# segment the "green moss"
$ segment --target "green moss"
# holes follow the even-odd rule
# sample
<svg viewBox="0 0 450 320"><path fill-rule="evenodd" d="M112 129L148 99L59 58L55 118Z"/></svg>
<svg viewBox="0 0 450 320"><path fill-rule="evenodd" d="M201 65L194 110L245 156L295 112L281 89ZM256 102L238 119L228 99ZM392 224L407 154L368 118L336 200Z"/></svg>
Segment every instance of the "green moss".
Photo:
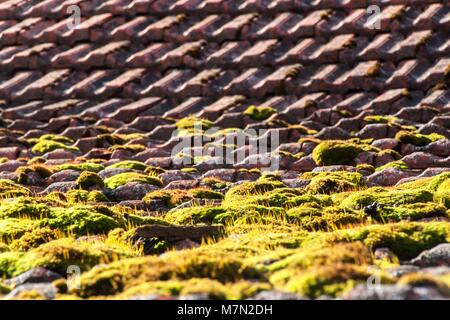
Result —
<svg viewBox="0 0 450 320"><path fill-rule="evenodd" d="M441 139L446 139L445 137L439 134L435 133L434 133L427 135L405 131L401 130L403 131L400 131L396 134L395 139L396 139L402 143L407 143L412 144L418 146L424 146L432 142L434 142Z"/></svg>
<svg viewBox="0 0 450 320"><path fill-rule="evenodd" d="M127 172L125 173L121 173L105 179L105 184L107 188L113 189L131 182L137 182L145 184L149 184L157 186L162 186L162 180L154 176L150 176L134 172Z"/></svg>
<svg viewBox="0 0 450 320"><path fill-rule="evenodd" d="M414 258L423 251L431 248L441 243L450 242L450 223L446 222L437 222L423 223L411 222L407 223L403 223L379 225L375 225L353 230L343 230L337 233L339 239L343 241L363 241L367 246L373 250L380 248L388 248L402 260L408 260Z"/></svg>
<svg viewBox="0 0 450 320"><path fill-rule="evenodd" d="M188 207L190 208L186 208L170 211L166 216L166 218L170 223L183 224L212 223L217 215L224 213L226 211L222 208L218 207Z"/></svg>
<svg viewBox="0 0 450 320"><path fill-rule="evenodd" d="M166 172L166 170L162 168L154 166L147 166L146 170L144 172L150 175L155 176L156 176L165 172Z"/></svg>
<svg viewBox="0 0 450 320"><path fill-rule="evenodd" d="M357 172L361 173L363 172L374 173L375 171L375 170L374 166L367 164L359 164L356 166Z"/></svg>
<svg viewBox="0 0 450 320"><path fill-rule="evenodd" d="M193 198L206 199L223 199L224 195L219 192L204 188L196 188L198 189L193 189L189 191Z"/></svg>
<svg viewBox="0 0 450 320"><path fill-rule="evenodd" d="M407 220L418 220L424 218L443 217L447 217L446 211L446 207L442 205L434 203L412 203L414 204L409 204L398 207L385 207L379 210L381 212L376 212L373 217L380 221L387 220L392 220L396 221Z"/></svg>
<svg viewBox="0 0 450 320"><path fill-rule="evenodd" d="M365 146L354 143L339 141L322 141L313 151L312 156L317 165L323 166L336 165L348 165L352 164L355 158L362 152L371 150L371 147L368 145Z"/></svg>
<svg viewBox="0 0 450 320"><path fill-rule="evenodd" d="M180 171L187 173L198 173L199 171L195 168L182 168ZM197 163L201 162L201 160L194 158L194 164ZM206 161L209 157L205 159Z"/></svg>
<svg viewBox="0 0 450 320"><path fill-rule="evenodd" d="M29 250L33 248L36 248L45 243L61 238L61 234L57 231L46 227L43 228L38 228L31 231L27 232L22 236L18 239L14 240L10 245L10 248L15 251L20 251L24 252Z"/></svg>
<svg viewBox="0 0 450 320"><path fill-rule="evenodd" d="M63 143L55 141L47 140L41 140L33 146L32 150L33 151L31 152L44 154L55 150L58 149L62 149L77 152L80 150L77 147L69 146Z"/></svg>
<svg viewBox="0 0 450 320"><path fill-rule="evenodd" d="M248 116L254 120L258 121L262 121L265 120L275 113L277 113L277 110L271 107L261 106L250 106L242 113L246 116Z"/></svg>
<svg viewBox="0 0 450 320"><path fill-rule="evenodd" d="M58 273L62 275L66 275L69 266L77 265L83 271L88 270L100 263L111 261L120 257L129 257L133 255L133 252L123 246L119 246L100 242L91 242L77 241L73 239L65 238L46 243L25 253L19 252L8 252L0 254L0 276L12 277L36 267L42 267Z"/></svg>
<svg viewBox="0 0 450 320"><path fill-rule="evenodd" d="M120 227L123 223L116 220L113 213L105 207L93 206L79 205L68 208L54 208L50 217L42 220L42 225L51 227L52 228L62 230L69 233L78 235L97 234L105 234L111 230Z"/></svg>
<svg viewBox="0 0 450 320"><path fill-rule="evenodd" d="M261 225L268 224L276 224L284 220L284 216L285 210L279 207L269 207L261 205L247 204L238 206L219 214L214 218L213 222L218 223L229 225L253 225L257 224Z"/></svg>
<svg viewBox="0 0 450 320"><path fill-rule="evenodd" d="M165 283L169 284L168 279L177 280L187 280L197 278L216 280L222 283L233 282L241 279L252 278L254 279L260 277L259 272L245 264L241 258L226 253L215 250L206 250L198 249L166 253L163 257L150 256L119 261L106 265L100 266L83 274L80 279L80 290L76 292L82 297L86 298L91 296L106 295L113 295L145 283L150 283L164 280ZM175 294L179 292L176 288L171 291Z"/></svg>
<svg viewBox="0 0 450 320"><path fill-rule="evenodd" d="M403 161L401 160L397 160L399 161L393 161L386 164L382 166L376 168L376 171L381 171L387 168L394 168L402 170L408 170L409 168L407 164Z"/></svg>
<svg viewBox="0 0 450 320"><path fill-rule="evenodd" d="M110 148L111 151L119 150L123 150L128 151L134 153L138 153L143 151L146 150L146 147L142 145L138 144L129 144L125 145L115 145Z"/></svg>
<svg viewBox="0 0 450 320"><path fill-rule="evenodd" d="M193 133L195 129L202 131L210 129L213 125L211 121L193 116L189 116L177 121L175 125L176 125L177 129L181 131L185 131L189 133Z"/></svg>
<svg viewBox="0 0 450 320"><path fill-rule="evenodd" d="M36 219L40 219L48 217L51 213L50 208L46 204L38 203L31 198L17 198L12 201L4 202L0 202L0 218L21 218Z"/></svg>
<svg viewBox="0 0 450 320"><path fill-rule="evenodd" d="M248 202L251 197L259 196L263 195L268 192L278 188L286 187L282 182L278 181L258 181L254 182L245 182L229 189L229 191L225 194L223 206L230 206L239 205L239 202Z"/></svg>
<svg viewBox="0 0 450 320"><path fill-rule="evenodd" d="M375 123L382 124L387 124L396 122L399 119L396 117L392 116L374 115L372 116L368 116L364 117L364 121L368 123L369 124L377 124Z"/></svg>
<svg viewBox="0 0 450 320"><path fill-rule="evenodd" d="M108 169L111 168L117 168L132 169L141 171L145 171L147 169L147 165L139 161L130 160L126 160L111 165L107 167Z"/></svg>
<svg viewBox="0 0 450 320"><path fill-rule="evenodd" d="M109 199L101 192L96 190L92 191L80 190L71 190L66 193L66 200L67 204L71 205L83 203L92 203L109 202Z"/></svg>
<svg viewBox="0 0 450 320"><path fill-rule="evenodd" d="M66 164L60 165L55 168L55 171L71 170L82 171L88 171L97 173L106 168L102 165L97 163L89 162L83 162L85 163L73 164Z"/></svg>
<svg viewBox="0 0 450 320"><path fill-rule="evenodd" d="M42 135L39 139L41 141L45 140L46 141L54 141L63 143L68 144L73 144L74 142L73 140L67 137L53 134L44 134L46 135Z"/></svg>
<svg viewBox="0 0 450 320"><path fill-rule="evenodd" d="M87 171L81 173L81 175L77 178L76 183L79 188L84 190L88 190L93 187L103 188L104 187L104 183L102 178L97 174L93 172Z"/></svg>
<svg viewBox="0 0 450 320"><path fill-rule="evenodd" d="M181 189L171 189L167 190L156 190L149 193L141 200L145 202L146 201L159 200L163 201L166 206L172 208L177 206L185 202L192 200L192 196L189 191Z"/></svg>
<svg viewBox="0 0 450 320"><path fill-rule="evenodd" d="M318 194L329 194L338 192L359 190L365 187L365 183L363 178L360 173L355 172L335 171L337 172L311 172L303 174L302 177L304 179L312 179L306 188L307 193Z"/></svg>
<svg viewBox="0 0 450 320"><path fill-rule="evenodd" d="M298 273L289 278L284 286L286 290L311 298L317 298L320 296L325 295L333 297L336 297L341 295L355 286L359 283L366 283L368 278L370 277L367 267L348 265L341 265L325 266L312 270Z"/></svg>
<svg viewBox="0 0 450 320"><path fill-rule="evenodd" d="M24 235L25 233L30 232L35 229L38 225L38 221L26 219L8 218L10 219L0 219L0 240L7 243L13 240L18 239Z"/></svg>
<svg viewBox="0 0 450 320"><path fill-rule="evenodd" d="M31 194L30 190L20 185L14 183L9 180L4 179L0 179L0 198L2 199L15 198L23 196L28 196Z"/></svg>
<svg viewBox="0 0 450 320"><path fill-rule="evenodd" d="M26 184L28 183L28 179L27 175L32 172L36 172L40 177L44 179L49 177L53 174L53 170L48 166L47 166L40 164L36 164L26 167L19 167L16 171L17 177L17 181L22 184Z"/></svg>

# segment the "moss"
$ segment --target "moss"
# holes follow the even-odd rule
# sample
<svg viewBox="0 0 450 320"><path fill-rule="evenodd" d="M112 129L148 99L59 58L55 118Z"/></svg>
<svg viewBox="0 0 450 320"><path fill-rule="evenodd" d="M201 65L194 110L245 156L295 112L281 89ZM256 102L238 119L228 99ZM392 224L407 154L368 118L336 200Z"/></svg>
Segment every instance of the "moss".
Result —
<svg viewBox="0 0 450 320"><path fill-rule="evenodd" d="M375 123L382 124L387 124L396 122L398 119L398 118L393 116L375 115L371 115L373 116L368 116L364 117L364 121L368 123L369 124L377 124Z"/></svg>
<svg viewBox="0 0 450 320"><path fill-rule="evenodd" d="M5 179L0 179L0 198L2 199L15 198L23 196L27 196L31 195L31 194L30 190L22 186Z"/></svg>
<svg viewBox="0 0 450 320"><path fill-rule="evenodd" d="M81 173L81 175L77 178L76 183L79 188L84 190L88 190L93 187L103 188L104 187L104 183L102 178L97 174L93 172L86 171Z"/></svg>
<svg viewBox="0 0 450 320"><path fill-rule="evenodd" d="M217 215L224 213L225 209L218 207L189 207L168 212L166 216L167 221L178 224L187 224L208 223L212 223Z"/></svg>
<svg viewBox="0 0 450 320"><path fill-rule="evenodd" d="M354 143L345 142L341 141L324 141L317 145L313 151L312 157L316 164L321 166L338 165L348 165L352 164L354 160L358 155L359 153L370 150L369 146L363 147Z"/></svg>
<svg viewBox="0 0 450 320"><path fill-rule="evenodd" d="M60 165L55 168L56 171L70 170L81 171L88 171L97 173L106 168L102 165L97 163L89 162L83 162L85 163L73 164L66 164Z"/></svg>
<svg viewBox="0 0 450 320"><path fill-rule="evenodd" d="M378 220L384 221L385 220L392 220L396 221L405 220L418 220L424 218L443 217L447 217L446 211L446 207L442 205L434 203L412 203L414 204L409 204L398 207L384 207L374 214L373 217Z"/></svg>
<svg viewBox="0 0 450 320"><path fill-rule="evenodd" d="M329 194L338 192L359 190L365 187L365 183L363 178L360 173L355 172L335 171L337 172L312 172L303 174L302 177L303 179L312 179L306 188L307 193L318 194Z"/></svg>
<svg viewBox="0 0 450 320"><path fill-rule="evenodd" d="M396 224L375 225L353 230L343 230L337 233L339 239L343 241L363 241L367 246L373 250L380 248L388 248L402 260L408 260L414 258L423 251L431 248L439 244L450 241L450 224L446 222L431 222L426 224L415 222L405 222Z"/></svg>
<svg viewBox="0 0 450 320"><path fill-rule="evenodd" d="M114 214L105 207L79 205L68 208L53 208L51 217L42 220L42 225L61 230L69 233L78 235L99 234L105 234L114 229L121 226L123 223L116 220L113 216Z"/></svg>
<svg viewBox="0 0 450 320"><path fill-rule="evenodd" d="M10 219L0 219L0 240L7 243L16 239L18 239L26 233L31 231L38 227L38 221L26 219L8 218Z"/></svg>
<svg viewBox="0 0 450 320"><path fill-rule="evenodd" d="M219 192L214 191L209 189L203 188L196 188L198 189L194 189L190 190L190 195L191 193L194 198L205 199L223 199L224 195Z"/></svg>
<svg viewBox="0 0 450 320"><path fill-rule="evenodd" d="M64 238L46 243L25 253L17 252L9 252L0 254L0 276L12 277L37 267L42 267L66 276L68 267L75 265L79 267L83 271L88 270L100 263L109 262L121 257L124 258L133 256L133 252L129 250L124 249L124 246L113 245L100 242L92 242L78 241L68 238Z"/></svg>
<svg viewBox="0 0 450 320"><path fill-rule="evenodd" d="M193 132L195 128L202 130L206 130L210 129L213 125L211 121L193 116L189 116L177 121L175 125L176 125L177 129L182 131Z"/></svg>
<svg viewBox="0 0 450 320"><path fill-rule="evenodd" d="M49 177L53 174L53 170L48 166L40 164L36 164L26 167L19 167L16 171L17 177L17 181L22 184L26 184L28 183L28 179L27 175L32 172L36 172L41 178L45 179Z"/></svg>
<svg viewBox="0 0 450 320"><path fill-rule="evenodd" d="M316 195L304 194L306 195L295 196L289 199L285 204L286 207L293 207L303 205L316 206L320 208L320 207L332 205L332 201L330 196L326 195Z"/></svg>
<svg viewBox="0 0 450 320"><path fill-rule="evenodd" d="M262 121L265 120L275 113L277 113L277 110L271 107L261 106L250 106L242 113L246 116L248 116L254 120L258 121Z"/></svg>
<svg viewBox="0 0 450 320"><path fill-rule="evenodd" d="M47 160L45 158L38 156L36 157L34 157L27 162L27 165L42 164L44 164Z"/></svg>
<svg viewBox="0 0 450 320"><path fill-rule="evenodd" d="M376 171L381 171L387 168L394 168L402 170L408 170L409 168L407 164L404 161L400 160L396 160L398 161L393 161L381 166L376 168Z"/></svg>
<svg viewBox="0 0 450 320"><path fill-rule="evenodd" d="M187 173L199 173L198 169L194 168L182 168L180 171ZM199 159L194 158L194 163L198 163L202 161L196 161ZM208 159L207 157L206 161Z"/></svg>
<svg viewBox="0 0 450 320"><path fill-rule="evenodd" d="M135 170L144 171L147 169L147 165L139 161L130 160L126 160L111 165L107 167L108 169L113 168L118 168L131 169Z"/></svg>
<svg viewBox="0 0 450 320"><path fill-rule="evenodd" d="M54 141L69 144L73 144L74 142L73 140L67 137L53 134L44 134L46 135L42 135L39 139L41 141L45 140L46 141Z"/></svg>
<svg viewBox="0 0 450 320"><path fill-rule="evenodd" d="M147 166L147 167L144 172L150 175L156 176L165 172L166 172L166 170L162 168L154 166Z"/></svg>
<svg viewBox="0 0 450 320"><path fill-rule="evenodd" d="M402 155L396 151L391 149L386 149L378 152L378 156L388 155L392 157L392 158L396 160L400 160L402 157Z"/></svg>
<svg viewBox="0 0 450 320"><path fill-rule="evenodd" d="M0 203L0 218L19 218L40 219L48 217L51 213L50 208L46 204L38 203L31 198L17 198L12 201Z"/></svg>
<svg viewBox="0 0 450 320"><path fill-rule="evenodd" d="M359 283L365 283L370 276L366 267L342 264L342 265L325 266L312 270L297 273L289 278L283 287L287 290L311 298L317 298L323 295L334 297L340 296L341 295L355 286Z"/></svg>
<svg viewBox="0 0 450 320"><path fill-rule="evenodd" d="M156 190L149 193L141 200L143 201L162 200L166 206L172 208L177 206L185 202L192 200L192 197L189 191L180 189L172 189L168 190Z"/></svg>
<svg viewBox="0 0 450 320"><path fill-rule="evenodd" d="M220 281L221 283L232 282L243 279L257 279L261 277L260 272L244 263L242 259L224 252L213 250L203 250L199 247L198 249L170 252L161 257L151 256L124 260L115 262L105 265L99 266L83 274L80 279L80 290L76 292L82 297L87 297L99 295L110 295L115 294L144 283L150 283L155 281L170 280L187 280L197 278L203 278Z"/></svg>
<svg viewBox="0 0 450 320"><path fill-rule="evenodd" d="M77 147L69 146L63 143L55 141L47 140L41 140L33 146L32 151L32 152L37 153L45 154L52 151L59 149L62 149L70 151L78 152L79 150Z"/></svg>
<svg viewBox="0 0 450 320"><path fill-rule="evenodd" d="M269 207L261 205L247 204L235 207L217 215L212 222L219 223L230 225L253 225L257 224L261 225L268 224L276 224L283 220L285 211L279 207Z"/></svg>
<svg viewBox="0 0 450 320"><path fill-rule="evenodd" d="M96 190L92 191L80 190L71 190L66 193L66 200L67 204L72 205L82 203L92 203L109 202L109 199L101 192Z"/></svg>
<svg viewBox="0 0 450 320"><path fill-rule="evenodd" d="M234 204L238 204L243 201L246 202L253 196L259 196L264 194L275 189L280 188L286 187L282 182L278 181L258 181L254 182L245 182L229 189L224 198L224 206L233 206Z"/></svg>
<svg viewBox="0 0 450 320"><path fill-rule="evenodd" d="M131 182L137 182L145 184L149 184L157 186L162 186L162 182L159 178L138 173L134 172L128 172L124 173L121 173L105 179L105 186L111 189L113 189Z"/></svg>
<svg viewBox="0 0 450 320"><path fill-rule="evenodd" d="M403 276L398 280L397 285L405 285L415 287L429 287L437 289L443 296L450 296L450 286L446 282L442 280L438 277L430 274L416 273L412 273Z"/></svg>
<svg viewBox="0 0 450 320"><path fill-rule="evenodd" d="M11 241L10 248L15 251L21 251L25 252L33 248L36 248L45 243L55 240L62 237L61 233L55 230L53 230L47 227L42 228L38 228L25 233L25 234L18 239Z"/></svg>
<svg viewBox="0 0 450 320"><path fill-rule="evenodd" d="M356 166L357 172L362 173L364 172L373 173L375 172L375 167L369 164L359 164Z"/></svg>
<svg viewBox="0 0 450 320"><path fill-rule="evenodd" d="M338 198L343 198L340 204L343 208L357 209L361 209L374 203L377 203L384 206L395 206L433 201L433 195L431 192L424 190L403 190L387 189L379 187L374 187L366 190L350 193L344 193L333 198L339 202Z"/></svg>
<svg viewBox="0 0 450 320"><path fill-rule="evenodd" d="M128 144L126 145L115 145L110 148L111 151L122 150L128 151L134 153L138 153L143 151L146 150L146 147L142 145L138 144Z"/></svg>
<svg viewBox="0 0 450 320"><path fill-rule="evenodd" d="M208 186L212 189L219 190L217 189L222 189L226 188L229 184L229 182L224 181L219 178L213 177L206 177L201 180L202 183Z"/></svg>
<svg viewBox="0 0 450 320"><path fill-rule="evenodd" d="M427 135L422 134L418 133L414 133L401 130L403 131L400 131L396 134L395 139L396 139L402 143L407 143L412 144L418 146L424 146L432 142L442 139L446 139L445 137L439 134L435 133L434 133Z"/></svg>

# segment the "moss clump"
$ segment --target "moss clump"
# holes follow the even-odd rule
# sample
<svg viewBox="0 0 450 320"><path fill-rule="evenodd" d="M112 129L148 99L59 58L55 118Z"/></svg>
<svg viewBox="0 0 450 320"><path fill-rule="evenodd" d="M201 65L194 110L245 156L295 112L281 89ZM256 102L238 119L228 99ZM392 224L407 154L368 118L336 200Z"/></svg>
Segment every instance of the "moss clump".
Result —
<svg viewBox="0 0 450 320"><path fill-rule="evenodd" d="M110 148L111 151L119 150L123 150L128 151L134 153L138 153L143 151L146 150L146 147L142 145L138 144L129 144L125 145L115 145Z"/></svg>
<svg viewBox="0 0 450 320"><path fill-rule="evenodd" d="M170 223L183 224L211 223L216 220L215 219L216 216L224 213L227 211L225 209L218 207L190 207L186 208L170 211L166 216L166 218Z"/></svg>
<svg viewBox="0 0 450 320"><path fill-rule="evenodd" d="M373 116L368 116L364 117L364 121L368 123L369 124L387 124L394 123L399 119L396 117L391 116L375 115L371 115Z"/></svg>
<svg viewBox="0 0 450 320"><path fill-rule="evenodd" d="M26 233L32 231L38 227L39 222L34 220L24 219L11 218L7 219L0 219L0 240L3 242L8 243L16 239L18 239Z"/></svg>
<svg viewBox="0 0 450 320"><path fill-rule="evenodd" d="M43 244L57 239L62 237L61 233L56 230L51 229L47 227L38 228L31 231L27 232L22 236L18 239L14 240L10 245L10 248L15 251L21 251L23 252L28 251L33 248L36 248Z"/></svg>
<svg viewBox="0 0 450 320"><path fill-rule="evenodd" d="M306 192L314 194L329 194L338 192L359 190L365 187L365 183L363 178L360 173L355 172L335 171L337 172L312 172L303 174L301 178L307 179L311 179L311 181L306 188Z"/></svg>
<svg viewBox="0 0 450 320"><path fill-rule="evenodd" d="M54 141L63 143L68 144L73 144L74 142L73 140L67 137L53 134L44 134L46 135L42 135L39 139L41 141L45 140L46 141Z"/></svg>
<svg viewBox="0 0 450 320"><path fill-rule="evenodd" d="M331 231L346 226L358 224L364 222L364 217L362 214L333 208L319 209L306 206L302 206L300 207L294 208L287 211L286 215L289 222L298 224L302 228L309 231Z"/></svg>
<svg viewBox="0 0 450 320"><path fill-rule="evenodd" d="M353 230L343 230L336 233L334 241L363 241L363 243L373 250L380 248L388 248L402 260L408 260L414 258L423 251L431 248L441 243L445 243L450 241L450 224L447 222L431 222L427 223L409 222L393 224L375 225Z"/></svg>
<svg viewBox="0 0 450 320"><path fill-rule="evenodd" d="M96 190L92 191L82 190L70 190L65 194L67 204L72 205L82 203L94 203L109 202L109 199L101 192Z"/></svg>
<svg viewBox="0 0 450 320"><path fill-rule="evenodd" d="M190 190L190 194L191 194L193 198L206 199L223 199L224 195L219 192L204 188L196 188L198 189L194 189Z"/></svg>
<svg viewBox="0 0 450 320"><path fill-rule="evenodd" d="M358 155L359 153L370 150L370 146L363 147L355 143L346 142L340 141L324 141L317 145L313 151L312 156L317 165L323 166L336 165L348 165L352 164L354 160Z"/></svg>
<svg viewBox="0 0 450 320"><path fill-rule="evenodd" d="M219 214L215 217L213 222L218 223L229 225L253 225L257 224L261 225L268 224L268 225L275 224L279 224L284 218L285 210L279 207L269 207L261 205L247 204L245 205L237 206L224 212Z"/></svg>
<svg viewBox="0 0 450 320"><path fill-rule="evenodd" d="M336 297L351 289L359 283L365 283L370 276L367 267L345 264L339 264L341 265L326 266L317 268L317 269L300 272L291 276L283 287L287 290L311 298L317 298L320 296L325 295L333 297Z"/></svg>
<svg viewBox="0 0 450 320"><path fill-rule="evenodd" d="M147 167L144 172L147 174L154 176L156 176L165 172L166 172L166 170L160 167L152 166L147 166Z"/></svg>
<svg viewBox="0 0 450 320"><path fill-rule="evenodd" d="M134 172L126 172L119 174L115 175L104 180L105 186L109 188L109 189L113 189L131 182L137 182L145 184L149 184L157 186L162 186L162 180L154 176L150 176Z"/></svg>
<svg viewBox="0 0 450 320"><path fill-rule="evenodd" d="M189 191L181 189L173 189L169 190L156 190L149 193L141 200L145 202L146 201L159 200L163 201L166 206L172 208L177 206L192 199L192 197Z"/></svg>
<svg viewBox="0 0 450 320"><path fill-rule="evenodd" d="M262 121L267 119L272 115L278 112L277 111L277 110L271 107L261 106L250 106L242 113L246 116L248 116L254 120L258 121Z"/></svg>
<svg viewBox="0 0 450 320"><path fill-rule="evenodd" d="M76 292L82 297L86 298L92 296L116 294L128 289L144 283L148 283L170 279L175 280L186 280L196 278L202 278L221 281L221 283L232 282L243 279L256 279L261 278L260 272L244 263L242 259L234 255L216 250L204 250L198 247L198 249L169 252L162 257L150 256L119 261L97 267L83 274L80 279L80 290Z"/></svg>
<svg viewBox="0 0 450 320"><path fill-rule="evenodd" d="M359 164L356 166L357 172L361 173L365 172L370 173L374 173L375 171L375 170L374 166L367 164Z"/></svg>
<svg viewBox="0 0 450 320"><path fill-rule="evenodd" d="M274 189L286 187L282 182L278 181L258 181L254 182L245 182L236 186L232 187L225 195L224 200L224 206L231 206L234 204L239 204L239 202L248 202L251 197L264 195L267 192L274 190Z"/></svg>
<svg viewBox="0 0 450 320"><path fill-rule="evenodd" d="M49 177L53 174L53 170L48 166L40 164L37 164L26 167L19 167L16 171L17 177L17 181L22 184L27 184L28 182L28 174L32 172L36 172L40 177L44 179Z"/></svg>
<svg viewBox="0 0 450 320"><path fill-rule="evenodd" d="M135 170L144 171L147 169L147 165L139 161L130 160L126 160L111 165L106 168L118 168L131 169Z"/></svg>
<svg viewBox="0 0 450 320"><path fill-rule="evenodd" d="M406 285L414 287L429 287L437 289L443 296L450 296L450 285L445 281L440 279L439 277L428 274L418 273L412 273L403 276L398 280L397 285Z"/></svg>
<svg viewBox="0 0 450 320"><path fill-rule="evenodd" d="M103 188L104 186L104 182L102 178L97 174L93 172L87 171L81 173L81 175L77 178L76 183L79 188L84 190L88 190L93 187Z"/></svg>
<svg viewBox="0 0 450 320"><path fill-rule="evenodd" d="M32 152L36 153L45 154L49 152L53 151L57 149L62 149L70 151L78 152L80 150L76 147L72 146L70 146L61 142L59 142L51 140L41 140L35 144L32 149Z"/></svg>
<svg viewBox="0 0 450 320"><path fill-rule="evenodd" d="M107 207L91 206L80 205L68 208L54 208L50 217L42 220L42 225L52 227L50 228L62 230L71 234L81 235L94 234L105 234L110 231L121 226L125 221L122 222L115 219L113 213Z"/></svg>
<svg viewBox="0 0 450 320"><path fill-rule="evenodd" d="M407 164L403 161L401 160L397 160L399 161L393 161L386 164L382 166L376 168L376 171L381 171L387 168L393 168L403 170L408 170L409 168Z"/></svg>
<svg viewBox="0 0 450 320"><path fill-rule="evenodd" d="M47 217L51 215L51 210L47 205L42 203L38 203L31 198L17 198L12 201L4 202L0 202L0 218L17 218L38 219L42 219Z"/></svg>
<svg viewBox="0 0 450 320"><path fill-rule="evenodd" d="M31 195L31 194L30 190L20 185L14 183L9 180L4 179L0 179L0 198L2 199L15 198L23 196L27 196Z"/></svg>
<svg viewBox="0 0 450 320"><path fill-rule="evenodd" d="M445 136L439 135L441 134L434 133L427 135L405 131L401 130L403 131L400 131L396 134L395 139L396 139L402 143L406 143L411 144L418 146L424 146L432 142L434 142L441 139L446 139Z"/></svg>
<svg viewBox="0 0 450 320"><path fill-rule="evenodd" d="M203 178L201 182L204 184L208 186L212 189L217 190L226 188L229 184L229 183L218 178L214 177L205 177L207 178Z"/></svg>
<svg viewBox="0 0 450 320"><path fill-rule="evenodd" d="M125 258L135 255L133 251L123 245L107 244L99 241L93 242L78 241L68 238L64 238L43 244L26 252L8 252L0 254L0 276L4 276L9 278L20 274L36 267L42 267L53 271L63 275L67 274L67 268L72 265L80 267L82 271L88 270L98 264L114 260L121 257Z"/></svg>
<svg viewBox="0 0 450 320"><path fill-rule="evenodd" d="M175 125L180 132L181 135L186 134L192 134L196 133L196 130L200 132L210 129L213 125L211 121L193 116L189 116L177 121Z"/></svg>
<svg viewBox="0 0 450 320"><path fill-rule="evenodd" d="M97 173L102 170L105 169L103 165L97 163L91 162L83 162L85 163L73 164L66 164L60 165L55 168L55 171L71 170L80 171L88 171Z"/></svg>

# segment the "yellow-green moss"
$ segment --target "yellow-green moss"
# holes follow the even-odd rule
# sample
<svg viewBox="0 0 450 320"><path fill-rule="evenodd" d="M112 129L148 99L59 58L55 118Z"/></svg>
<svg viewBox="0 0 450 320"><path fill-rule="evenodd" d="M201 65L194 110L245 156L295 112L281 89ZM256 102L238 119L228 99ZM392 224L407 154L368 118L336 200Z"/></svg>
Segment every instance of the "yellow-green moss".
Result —
<svg viewBox="0 0 450 320"><path fill-rule="evenodd" d="M277 110L271 107L263 106L250 106L242 113L246 116L248 116L254 120L259 121L265 120L275 113L277 113Z"/></svg>
<svg viewBox="0 0 450 320"><path fill-rule="evenodd" d="M338 165L348 165L352 164L354 160L360 152L369 151L376 148L371 147L368 145L358 144L349 142L339 141L324 141L317 145L313 151L312 157L316 164L321 166Z"/></svg>
<svg viewBox="0 0 450 320"><path fill-rule="evenodd" d="M439 135L441 134L434 133L426 135L402 130L403 131L400 131L396 134L395 139L396 139L402 143L407 143L412 144L418 146L424 146L432 142L442 139L446 139L445 136Z"/></svg>
<svg viewBox="0 0 450 320"><path fill-rule="evenodd" d="M162 180L154 176L150 176L134 172L126 172L119 174L115 175L104 180L106 187L113 189L131 182L137 182L145 184L149 184L157 186L162 186Z"/></svg>
<svg viewBox="0 0 450 320"><path fill-rule="evenodd" d="M130 160L126 160L111 165L106 168L117 168L132 169L137 170L144 171L147 169L147 165L139 161Z"/></svg>

